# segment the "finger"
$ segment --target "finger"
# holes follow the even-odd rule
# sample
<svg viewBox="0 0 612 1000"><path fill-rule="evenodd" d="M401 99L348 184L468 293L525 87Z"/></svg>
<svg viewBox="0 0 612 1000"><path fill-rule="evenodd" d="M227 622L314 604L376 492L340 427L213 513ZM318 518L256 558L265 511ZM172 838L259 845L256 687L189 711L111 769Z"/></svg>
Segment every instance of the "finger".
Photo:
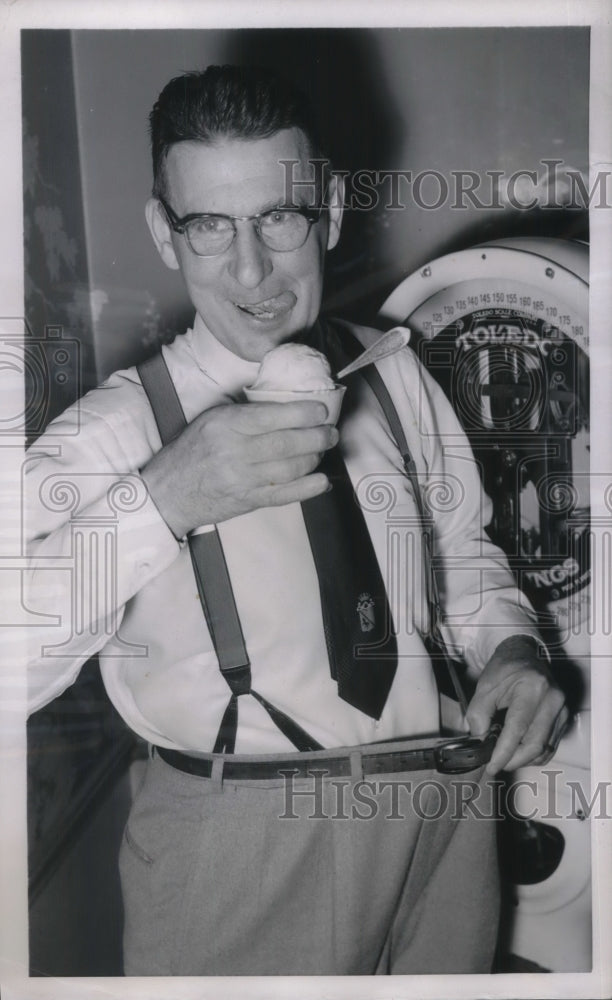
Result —
<svg viewBox="0 0 612 1000"><path fill-rule="evenodd" d="M532 763L537 764L548 763L555 755L562 739L569 729L571 721L571 716L568 707L564 704L556 719L540 756L535 759Z"/></svg>
<svg viewBox="0 0 612 1000"><path fill-rule="evenodd" d="M248 435L259 434L282 428L301 428L318 426L324 424L328 415L327 407L322 403L311 399L306 401L281 403L274 402L256 403L250 403L246 405L235 405L231 407L234 419L234 428Z"/></svg>
<svg viewBox="0 0 612 1000"><path fill-rule="evenodd" d="M492 775L507 766L528 729L537 711L537 704L531 691L518 689L507 710L503 728L487 768L487 772ZM539 749L542 749L543 744L541 740Z"/></svg>
<svg viewBox="0 0 612 1000"><path fill-rule="evenodd" d="M303 455L315 453L321 454L338 443L339 431L329 424L316 427L297 429L288 429L272 431L249 439L247 455L249 461L255 463L289 459Z"/></svg>
<svg viewBox="0 0 612 1000"><path fill-rule="evenodd" d="M535 737L530 737L519 744L512 756L502 767L508 771L514 771L520 768L535 764L537 762L542 763L546 760L550 759L555 751L547 744L542 744L542 740Z"/></svg>
<svg viewBox="0 0 612 1000"><path fill-rule="evenodd" d="M279 506L291 503L305 501L323 493L330 487L326 476L320 473L316 473L293 481L289 483L270 486L262 488L259 492L261 500L260 506Z"/></svg>
<svg viewBox="0 0 612 1000"><path fill-rule="evenodd" d="M524 737L506 766L509 771L528 765L541 765L550 761L554 756L558 748L559 743L565 729L569 713L565 705L563 706L551 724L548 710L543 711L542 716L538 715Z"/></svg>
<svg viewBox="0 0 612 1000"><path fill-rule="evenodd" d="M555 747L549 744L546 744L541 754L528 762L529 766L535 766L540 767L549 763L554 757L557 751L558 747ZM523 767L528 765L519 765Z"/></svg>
<svg viewBox="0 0 612 1000"><path fill-rule="evenodd" d="M257 463L252 467L251 476L256 487L273 487L303 479L315 470L321 461L321 453L317 452L307 454L290 459ZM328 479L324 477L327 484Z"/></svg>
<svg viewBox="0 0 612 1000"><path fill-rule="evenodd" d="M510 722L510 728L507 734L505 725L489 765L492 774L501 769L513 770L534 762L539 758L547 755L553 747L551 736L556 726L556 721L559 715L564 712L563 695L556 688L548 693L546 699L535 709L530 721L526 712L514 718L509 708L506 718L506 723Z"/></svg>
<svg viewBox="0 0 612 1000"><path fill-rule="evenodd" d="M556 719L551 736L549 738L549 743L556 747L569 730L572 724L573 718L567 705L564 704Z"/></svg>
<svg viewBox="0 0 612 1000"><path fill-rule="evenodd" d="M496 689L492 688L489 692L482 692L477 689L468 707L466 717L471 734L478 737L483 737L490 727L493 716L497 709L497 694Z"/></svg>
<svg viewBox="0 0 612 1000"><path fill-rule="evenodd" d="M559 749L560 741L558 742L549 742L545 744L541 754L527 762L529 765L540 766L547 764L555 757ZM526 765L518 765L522 767Z"/></svg>

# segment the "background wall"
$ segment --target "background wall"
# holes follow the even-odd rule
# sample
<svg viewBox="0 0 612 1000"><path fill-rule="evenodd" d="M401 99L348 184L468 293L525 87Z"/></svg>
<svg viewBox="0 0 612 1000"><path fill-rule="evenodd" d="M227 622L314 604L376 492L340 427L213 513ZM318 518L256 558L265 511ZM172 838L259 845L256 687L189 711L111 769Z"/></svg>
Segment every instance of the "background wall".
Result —
<svg viewBox="0 0 612 1000"><path fill-rule="evenodd" d="M351 170L439 171L450 181L450 170L501 170L508 176L517 170L543 171L540 160L553 157L580 171L588 170L588 33L587 29L524 29L173 31L75 31L72 35L76 111L91 289L96 289L93 328L97 363L100 375L129 362L158 338L182 330L191 317L179 276L163 268L144 224L143 209L150 187L147 117L154 99L171 76L215 62L255 63L274 67L308 91L319 112L323 133L336 166ZM434 256L494 236L531 232L584 236L584 218L574 211L534 213L452 207L452 197L434 211L418 206L402 186L402 207L348 212L341 246L330 256L326 305L347 315L371 318L398 281ZM440 192L434 179L421 188L422 199L434 204Z"/></svg>

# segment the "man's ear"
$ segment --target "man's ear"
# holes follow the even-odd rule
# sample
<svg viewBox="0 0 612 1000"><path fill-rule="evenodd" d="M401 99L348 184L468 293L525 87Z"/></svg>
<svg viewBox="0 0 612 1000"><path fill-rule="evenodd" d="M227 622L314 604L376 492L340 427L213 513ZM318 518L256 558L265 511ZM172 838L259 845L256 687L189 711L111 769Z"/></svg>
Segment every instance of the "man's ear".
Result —
<svg viewBox="0 0 612 1000"><path fill-rule="evenodd" d="M330 250L334 248L338 242L340 236L344 204L344 177L332 174L327 190L328 208L328 230L327 249Z"/></svg>
<svg viewBox="0 0 612 1000"><path fill-rule="evenodd" d="M154 242L163 261L169 269L178 270L180 266L173 246L172 231L164 212L161 203L155 198L150 198L147 202L145 208L145 217Z"/></svg>

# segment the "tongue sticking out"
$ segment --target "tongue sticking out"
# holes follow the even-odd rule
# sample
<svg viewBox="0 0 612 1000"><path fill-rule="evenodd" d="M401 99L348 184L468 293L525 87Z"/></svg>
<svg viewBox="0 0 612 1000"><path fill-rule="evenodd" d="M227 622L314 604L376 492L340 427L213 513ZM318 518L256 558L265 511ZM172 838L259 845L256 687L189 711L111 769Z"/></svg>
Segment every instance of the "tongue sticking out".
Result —
<svg viewBox="0 0 612 1000"><path fill-rule="evenodd" d="M278 295L254 304L237 303L237 306L240 310L257 319L265 319L270 320L277 319L281 317L292 309L298 300L292 291L284 291Z"/></svg>

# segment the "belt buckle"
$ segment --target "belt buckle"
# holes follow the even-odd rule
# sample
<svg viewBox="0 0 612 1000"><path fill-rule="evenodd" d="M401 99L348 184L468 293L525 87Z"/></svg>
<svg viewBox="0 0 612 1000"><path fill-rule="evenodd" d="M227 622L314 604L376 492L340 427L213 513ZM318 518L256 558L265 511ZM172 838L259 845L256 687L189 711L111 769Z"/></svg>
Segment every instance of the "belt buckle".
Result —
<svg viewBox="0 0 612 1000"><path fill-rule="evenodd" d="M493 724L484 738L469 736L462 737L442 743L434 748L434 758L436 769L439 773L448 774L463 774L477 769L491 760L493 750L501 729L500 724Z"/></svg>

